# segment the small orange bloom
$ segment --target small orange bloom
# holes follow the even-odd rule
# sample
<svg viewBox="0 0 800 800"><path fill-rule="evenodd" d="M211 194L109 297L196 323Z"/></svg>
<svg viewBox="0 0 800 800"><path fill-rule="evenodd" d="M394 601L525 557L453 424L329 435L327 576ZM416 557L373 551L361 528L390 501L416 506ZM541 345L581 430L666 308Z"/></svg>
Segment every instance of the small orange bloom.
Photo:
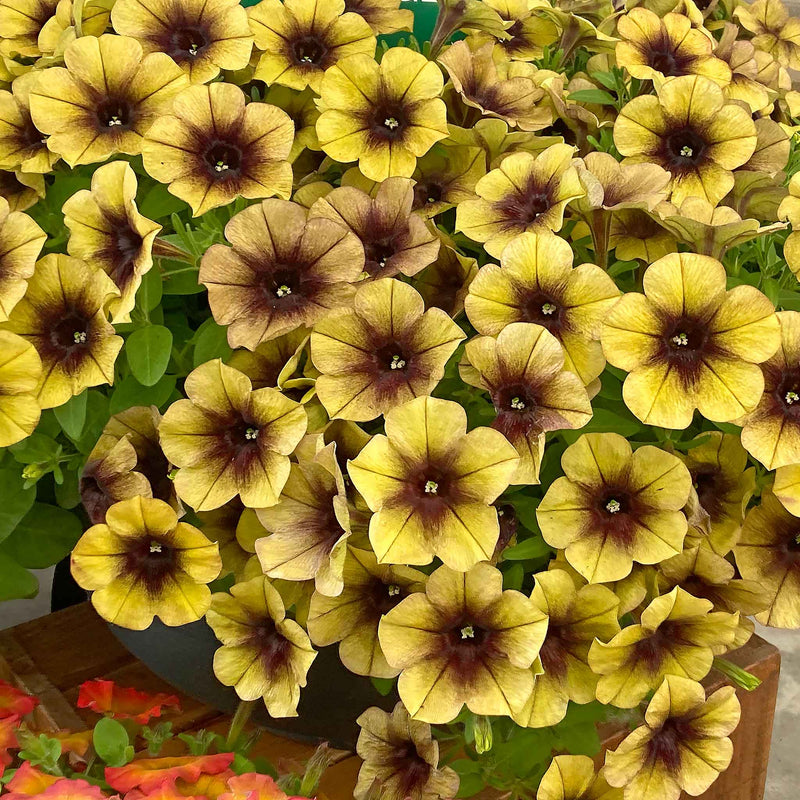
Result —
<svg viewBox="0 0 800 800"><path fill-rule="evenodd" d="M176 696L163 693L150 694L131 688L117 686L113 681L98 679L84 682L80 687L77 708L89 708L101 714L108 714L116 719L131 719L142 725L147 724L151 718L161 716L163 709L168 706L180 711L180 702Z"/></svg>

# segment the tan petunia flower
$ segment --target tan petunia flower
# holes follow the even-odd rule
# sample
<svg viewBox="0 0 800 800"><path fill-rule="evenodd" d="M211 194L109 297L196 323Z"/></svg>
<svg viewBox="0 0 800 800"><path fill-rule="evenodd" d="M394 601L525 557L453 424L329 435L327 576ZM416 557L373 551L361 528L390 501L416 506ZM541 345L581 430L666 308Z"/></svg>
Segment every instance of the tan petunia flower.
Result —
<svg viewBox="0 0 800 800"><path fill-rule="evenodd" d="M623 800L623 790L610 787L605 778L602 770L596 774L593 760L587 756L575 755L558 755L553 758L541 781L537 791L536 800Z"/></svg>
<svg viewBox="0 0 800 800"><path fill-rule="evenodd" d="M55 15L59 0L1 0L0 5L0 29L3 33L0 45L0 53L7 57L37 58L42 54L38 45L38 38L47 21Z"/></svg>
<svg viewBox="0 0 800 800"><path fill-rule="evenodd" d="M159 426L161 444L167 458L179 469L174 479L175 488L179 496L197 511L212 510L239 495L245 506L259 508L275 504L290 474L289 456L306 431L307 418L302 406L272 388L252 390L248 377L217 359L199 366L186 378L184 390L188 398L176 401L166 412Z"/></svg>
<svg viewBox="0 0 800 800"><path fill-rule="evenodd" d="M682 677L668 676L659 687L648 705L645 715L645 724L635 730L613 751L606 754L604 776L611 786L624 787L623 800L678 800L683 789L690 796L702 795L731 762L733 746L728 736L739 724L740 706L733 686L725 686L706 698L705 690L699 683Z"/></svg>
<svg viewBox="0 0 800 800"><path fill-rule="evenodd" d="M534 678L531 670L547 631L547 618L530 599L515 590L503 591L501 572L487 563L474 565L465 575L442 565L428 578L425 591L412 594L384 616L379 629L381 646L389 664L401 670L398 687L401 700L413 718L432 723L451 722L465 705L475 714L512 716L519 712L531 694Z"/></svg>
<svg viewBox="0 0 800 800"><path fill-rule="evenodd" d="M362 275L364 260L363 249L358 237L341 225L321 217L309 218L309 212L297 203L269 198L234 215L225 227L225 236L231 247L220 244L211 246L203 256L198 280L207 286L212 314L219 324L228 326L228 340L232 347L244 347L253 350L262 343L312 324L324 318L335 308L351 304L354 290L351 284Z"/></svg>
<svg viewBox="0 0 800 800"><path fill-rule="evenodd" d="M609 249L615 250L617 259L626 261L639 259L649 264L678 249L675 237L664 228L652 215L641 209L622 209L613 214L609 228Z"/></svg>
<svg viewBox="0 0 800 800"><path fill-rule="evenodd" d="M601 335L605 355L611 364L629 372L623 387L624 402L637 417L648 424L680 429L690 425L695 408L708 419L721 422L734 420L755 409L764 389L764 379L758 364L771 357L780 344L779 324L771 302L753 287L742 285L726 292L726 274L723 265L710 257L687 253L665 255L648 268L643 281L644 294L628 293L622 297L607 316Z"/></svg>
<svg viewBox="0 0 800 800"><path fill-rule="evenodd" d="M614 125L614 142L619 152L631 163L656 163L672 174L671 191L672 202L679 206L687 196L699 196L716 205L733 187L733 170L746 163L756 149L756 129L749 112L736 103L726 101L720 86L704 76L689 75L671 79L656 87L656 95L644 95L636 97L623 107Z"/></svg>
<svg viewBox="0 0 800 800"><path fill-rule="evenodd" d="M255 548L253 542L267 534L257 517L254 509L245 508L239 498L235 498L217 509L197 514L199 527L210 540L217 543L222 561L222 575L232 574L237 582L246 579L245 574Z"/></svg>
<svg viewBox="0 0 800 800"><path fill-rule="evenodd" d="M142 46L133 38L105 34L97 38L88 36L75 40L64 50L65 67L53 67L42 71L30 92L30 111L36 128L49 136L46 146L72 166L102 161L117 153L136 155L142 151L142 137L154 122L169 109L176 94L187 80L180 68L164 53L143 54Z"/></svg>
<svg viewBox="0 0 800 800"><path fill-rule="evenodd" d="M400 8L400 0L345 0L345 10L361 15L369 24L376 34L390 34L402 31L412 31L414 18L412 10Z"/></svg>
<svg viewBox="0 0 800 800"><path fill-rule="evenodd" d="M427 218L436 216L461 202L474 196L474 190L478 180L486 174L485 160L483 152L480 148L460 145L437 146L419 159L412 177L414 181L414 209Z"/></svg>
<svg viewBox="0 0 800 800"><path fill-rule="evenodd" d="M485 4L497 11L501 19L510 24L501 35L495 32L491 33L476 31L473 35L477 42L490 41L490 36L497 36L496 43L509 59L525 61L534 61L542 56L545 47L556 45L559 40L560 32L555 20L540 10L545 4L526 0L484 0Z"/></svg>
<svg viewBox="0 0 800 800"><path fill-rule="evenodd" d="M42 373L36 389L37 398L43 409L59 406L88 387L113 383L115 361L123 343L107 320L106 305L119 293L109 277L98 268L66 255L50 254L41 259L28 283L27 292L10 314L6 328L22 336L34 345L42 361Z"/></svg>
<svg viewBox="0 0 800 800"><path fill-rule="evenodd" d="M40 416L40 408L35 394L41 371L41 362L33 345L21 337L8 331L0 330L0 447L5 448L30 436L38 424Z"/></svg>
<svg viewBox="0 0 800 800"><path fill-rule="evenodd" d="M45 185L43 175L38 173L25 173L18 170L8 171L0 169L0 197L6 200L11 211L24 211L37 203L39 199L45 196Z"/></svg>
<svg viewBox="0 0 800 800"><path fill-rule="evenodd" d="M223 70L240 70L249 63L253 40L245 9L233 0L161 0L155 3L150 0L118 0L112 7L111 18L116 33L136 39L147 53L158 52L165 53L187 73L192 83L203 83L213 79Z"/></svg>
<svg viewBox="0 0 800 800"><path fill-rule="evenodd" d="M787 265L800 281L800 174L794 174L788 184L789 194L782 198L778 210L778 215L780 219L789 221L793 231L784 243L783 252Z"/></svg>
<svg viewBox="0 0 800 800"><path fill-rule="evenodd" d="M10 210L8 202L3 194L0 198L0 322L6 321L16 305L26 293L29 280L34 273L36 261L47 238L46 234L33 219L20 211Z"/></svg>
<svg viewBox="0 0 800 800"><path fill-rule="evenodd" d="M245 105L245 95L236 85L219 82L206 86L192 86L180 92L175 99L171 115L163 115L149 128L142 147L144 166L151 177L169 185L170 192L190 204L196 217L209 210L228 203L238 196L255 199L273 196L288 198L291 192L292 170L288 160L292 144L293 124L287 114L275 106L254 102Z"/></svg>
<svg viewBox="0 0 800 800"><path fill-rule="evenodd" d="M597 685L597 697L600 702L623 708L633 708L641 702L649 691L658 688L666 676L673 675L700 681L710 672L714 656L724 653L733 645L739 622L739 613L715 611L711 601L695 597L677 586L670 592L654 599L641 614L640 622L625 628L607 643L596 641L591 645L588 661L592 671L601 676Z"/></svg>
<svg viewBox="0 0 800 800"><path fill-rule="evenodd" d="M772 55L782 66L792 69L800 69L800 20L790 17L788 10L781 0L757 0L751 4L738 6L732 14L740 25L755 35L751 41L756 48Z"/></svg>
<svg viewBox="0 0 800 800"><path fill-rule="evenodd" d="M81 3L76 0L59 0L54 15L49 18L42 27L37 40L37 45L43 56L39 63L46 65L62 62L65 48L78 38L78 28L76 22L76 17L80 19L80 32L82 36L102 36L109 26L111 6L110 0L85 0Z"/></svg>
<svg viewBox="0 0 800 800"><path fill-rule="evenodd" d="M264 577L256 577L231 587L231 593L214 593L206 620L222 644L214 656L214 673L223 685L232 686L240 698L249 702L262 698L269 714L274 718L296 716L301 687L305 686L307 673L316 656L306 633L296 621L287 618L283 601L277 589Z"/></svg>
<svg viewBox="0 0 800 800"><path fill-rule="evenodd" d="M583 195L584 191L573 162L574 147L564 144L558 144L545 149L537 156L522 152L512 154L503 159L500 166L479 180L475 189L478 198L460 203L457 208L456 229L474 240L482 243L489 254L499 258L510 241L523 232L559 231L563 223L564 210L569 202Z"/></svg>
<svg viewBox="0 0 800 800"><path fill-rule="evenodd" d="M453 247L451 237L445 237L440 230L441 242L439 254L434 262L415 276L413 284L425 301L426 308L438 307L455 319L464 309L464 303L471 283L479 271L476 259L463 255Z"/></svg>
<svg viewBox="0 0 800 800"><path fill-rule="evenodd" d="M19 170L29 173L49 173L59 157L48 149L46 139L33 123L30 110L30 91L39 78L35 71L16 77L11 86L11 91L0 91L0 167L9 170Z"/></svg>
<svg viewBox="0 0 800 800"><path fill-rule="evenodd" d="M135 200L138 183L133 169L125 161L116 161L99 167L92 176L91 190L82 190L72 195L63 206L64 222L70 232L67 248L69 253L101 269L109 276L120 291L120 297L113 300L110 306L113 322L128 322L142 277L153 265L152 251L153 243L162 226L139 214Z"/></svg>
<svg viewBox="0 0 800 800"><path fill-rule="evenodd" d="M266 387L282 389L288 380L296 376L304 355L310 332L303 328L299 329L264 342L252 351L244 349L235 350L227 363L247 375L251 380L254 389L258 389Z"/></svg>
<svg viewBox="0 0 800 800"><path fill-rule="evenodd" d="M467 316L479 333L496 337L507 325L516 322L535 323L545 328L558 339L564 349L566 368L576 373L587 386L603 372L605 361L597 338L604 319L619 297L619 290L607 273L595 265L585 264L572 269L573 254L568 242L549 233L525 233L516 238L504 251L500 267L490 264L482 267L470 285L465 304Z"/></svg>
<svg viewBox="0 0 800 800"><path fill-rule="evenodd" d="M795 516L800 517L800 464L780 468L776 471L772 491L781 503L789 512Z"/></svg>

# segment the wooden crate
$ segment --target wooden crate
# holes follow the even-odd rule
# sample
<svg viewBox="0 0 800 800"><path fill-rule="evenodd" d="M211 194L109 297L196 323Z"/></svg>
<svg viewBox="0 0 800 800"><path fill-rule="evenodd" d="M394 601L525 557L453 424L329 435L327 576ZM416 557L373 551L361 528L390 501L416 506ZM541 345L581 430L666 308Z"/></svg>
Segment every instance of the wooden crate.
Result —
<svg viewBox="0 0 800 800"><path fill-rule="evenodd" d="M0 677L38 696L42 702L31 721L42 731L62 729L81 730L96 721L97 715L90 711L74 707L82 681L103 677L147 692L173 692L181 698L182 712L171 717L174 733L195 731L202 728L225 732L230 719L215 709L173 689L128 652L118 641L87 602L18 626L0 634ZM742 707L742 722L734 734L735 754L731 766L704 796L704 800L763 800L779 675L780 655L776 648L758 637L754 637L747 646L729 655L730 660L760 678L763 684L753 692L738 691ZM353 754L338 752L338 762L326 773L319 796L328 800L351 800L360 761ZM314 750L314 746L263 733L255 752L276 764L304 762ZM606 747L613 748L627 732L608 726L602 733ZM725 682L720 674L715 674L706 682L710 689Z"/></svg>

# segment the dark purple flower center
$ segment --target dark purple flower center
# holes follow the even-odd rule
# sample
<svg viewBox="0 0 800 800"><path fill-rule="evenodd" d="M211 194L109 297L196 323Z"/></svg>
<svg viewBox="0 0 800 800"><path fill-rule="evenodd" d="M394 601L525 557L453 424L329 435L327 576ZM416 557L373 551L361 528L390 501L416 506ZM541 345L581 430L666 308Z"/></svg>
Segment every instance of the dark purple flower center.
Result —
<svg viewBox="0 0 800 800"><path fill-rule="evenodd" d="M536 221L539 217L550 209L552 205L552 200L550 187L546 185L541 185L531 181L524 192L515 192L497 203L496 206L502 215L519 226L526 227Z"/></svg>
<svg viewBox="0 0 800 800"><path fill-rule="evenodd" d="M800 366L791 368L788 368L783 371L781 378L774 392L774 397L784 416L788 417L800 424Z"/></svg>
<svg viewBox="0 0 800 800"><path fill-rule="evenodd" d="M405 111L401 104L386 102L378 102L373 109L369 127L373 135L379 139L393 141L402 137L408 122Z"/></svg>
<svg viewBox="0 0 800 800"><path fill-rule="evenodd" d="M520 305L523 321L539 324L555 335L561 329L563 320L563 308L556 299L538 290L522 298Z"/></svg>
<svg viewBox="0 0 800 800"><path fill-rule="evenodd" d="M257 449L260 430L257 424L243 418L240 418L221 431L219 435L223 445L233 458L244 453L249 453Z"/></svg>
<svg viewBox="0 0 800 800"><path fill-rule="evenodd" d="M665 140L666 157L671 169L678 171L690 171L695 167L704 162L707 146L705 139L689 126L669 133Z"/></svg>
<svg viewBox="0 0 800 800"><path fill-rule="evenodd" d="M165 50L173 59L177 61L194 59L201 55L209 43L210 38L207 31L198 26L191 26L187 25L170 31L169 43Z"/></svg>
<svg viewBox="0 0 800 800"><path fill-rule="evenodd" d="M697 737L689 719L670 717L664 723L661 728L654 732L652 738L648 744L648 762L662 765L673 774L681 767L681 744L691 741Z"/></svg>
<svg viewBox="0 0 800 800"><path fill-rule="evenodd" d="M238 176L242 166L243 156L242 151L238 145L233 142L221 140L217 140L210 143L204 155L204 160L211 178L217 180Z"/></svg>
<svg viewBox="0 0 800 800"><path fill-rule="evenodd" d="M256 621L252 626L252 630L249 638L248 645L259 652L262 663L267 671L273 670L281 665L286 663L291 652L291 643L281 635L272 619L266 617Z"/></svg>
<svg viewBox="0 0 800 800"><path fill-rule="evenodd" d="M127 130L130 128L133 116L133 112L130 104L127 99L119 97L107 97L100 102L97 107L95 112L99 127L103 130L113 132L119 130Z"/></svg>
<svg viewBox="0 0 800 800"><path fill-rule="evenodd" d="M127 286L133 276L134 268L134 263L141 253L143 242L143 238L135 231L126 218L112 220L112 231L110 236L108 258L112 265L110 276L117 286L123 289Z"/></svg>
<svg viewBox="0 0 800 800"><path fill-rule="evenodd" d="M709 515L712 521L716 521L725 517L724 501L728 492L731 488L723 473L716 467L710 464L701 466L691 470L693 484L701 506Z"/></svg>
<svg viewBox="0 0 800 800"><path fill-rule="evenodd" d="M165 540L148 535L144 535L133 541L124 555L123 575L136 575L136 579L142 583L151 595L157 595L162 591L169 576L175 572L178 559L178 551Z"/></svg>
<svg viewBox="0 0 800 800"><path fill-rule="evenodd" d="M679 365L685 365L692 364L701 360L709 340L709 335L707 327L702 321L687 317L682 317L673 322L666 330L663 336L663 346L666 352L667 359Z"/></svg>
<svg viewBox="0 0 800 800"><path fill-rule="evenodd" d="M415 183L414 190L413 210L418 210L430 205L441 202L444 192L444 188L437 182L432 180L428 182L423 181Z"/></svg>
<svg viewBox="0 0 800 800"><path fill-rule="evenodd" d="M90 348L91 344L90 329L90 320L85 317L77 311L72 310L67 312L49 326L49 344L60 360L83 352Z"/></svg>
<svg viewBox="0 0 800 800"><path fill-rule="evenodd" d="M291 44L293 54L296 64L303 66L319 66L323 61L328 52L328 49L320 37L312 35L307 35L294 40Z"/></svg>

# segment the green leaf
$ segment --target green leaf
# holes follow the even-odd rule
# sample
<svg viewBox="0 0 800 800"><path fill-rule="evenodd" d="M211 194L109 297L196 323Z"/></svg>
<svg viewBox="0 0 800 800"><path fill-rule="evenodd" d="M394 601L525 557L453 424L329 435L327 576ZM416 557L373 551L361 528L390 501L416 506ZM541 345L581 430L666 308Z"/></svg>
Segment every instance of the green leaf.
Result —
<svg viewBox="0 0 800 800"><path fill-rule="evenodd" d="M195 346L193 356L193 363L195 367L219 357L224 361L229 357L232 352L227 340L227 327L218 325L211 317L200 326L195 337Z"/></svg>
<svg viewBox="0 0 800 800"><path fill-rule="evenodd" d="M133 406L142 405L154 405L159 407L166 403L175 388L177 377L165 375L154 385L150 387L143 386L132 376L125 379L118 384L110 399L109 413L113 415Z"/></svg>
<svg viewBox="0 0 800 800"><path fill-rule="evenodd" d="M57 454L60 447L55 439L35 431L26 439L8 448L20 464L50 463Z"/></svg>
<svg viewBox="0 0 800 800"><path fill-rule="evenodd" d="M99 438L109 416L109 398L100 391L92 389L87 392L88 396L86 420L80 438L73 441L78 450L84 454L88 454L94 446Z"/></svg>
<svg viewBox="0 0 800 800"><path fill-rule="evenodd" d="M82 534L83 526L81 520L74 514L60 507L42 503L36 503L19 523L3 544L3 551L23 567L30 569L41 569L54 565L68 555Z"/></svg>
<svg viewBox="0 0 800 800"><path fill-rule="evenodd" d="M128 364L134 377L144 386L150 387L156 384L164 374L169 363L172 347L172 335L168 328L157 325L151 325L134 331L127 339L125 347Z"/></svg>
<svg viewBox="0 0 800 800"><path fill-rule="evenodd" d="M525 573L523 565L517 562L511 565L509 569L503 571L503 589L521 591L522 589Z"/></svg>
<svg viewBox="0 0 800 800"><path fill-rule="evenodd" d="M535 536L523 541L511 547L505 549L502 553L503 560L512 561L518 561L539 558L549 553L551 549L541 537Z"/></svg>
<svg viewBox="0 0 800 800"><path fill-rule="evenodd" d="M29 598L36 596L40 587L37 578L30 572L21 566L9 555L0 548L0 601Z"/></svg>
<svg viewBox="0 0 800 800"><path fill-rule="evenodd" d="M390 679L374 678L371 678L372 684L381 696L387 696L395 687L396 683L396 679Z"/></svg>
<svg viewBox="0 0 800 800"><path fill-rule="evenodd" d="M146 192L138 206L140 213L152 220L156 220L187 209L187 204L182 200L176 197L169 192L165 184L155 184L150 190Z"/></svg>
<svg viewBox="0 0 800 800"><path fill-rule="evenodd" d="M81 498L79 486L79 474L77 468L70 468L63 471L64 481L60 484L55 484L54 491L56 501L61 508L68 509L74 508L81 502Z"/></svg>
<svg viewBox="0 0 800 800"><path fill-rule="evenodd" d="M109 767L122 767L133 759L134 749L130 744L128 734L125 728L120 722L108 717L104 717L95 724L93 735L93 745L97 754Z"/></svg>
<svg viewBox="0 0 800 800"><path fill-rule="evenodd" d="M199 267L193 267L183 262L169 259L161 259L159 262L163 280L163 295L189 295L203 292L206 288L198 282Z"/></svg>
<svg viewBox="0 0 800 800"><path fill-rule="evenodd" d="M36 488L32 486L26 489L24 485L25 481L19 468L0 468L0 485L3 491L3 500L0 504L0 542L5 539L25 516L33 505L36 497ZM2 593L2 582L0 582L0 596Z"/></svg>
<svg viewBox="0 0 800 800"><path fill-rule="evenodd" d="M570 93L568 99L578 102L606 105L615 105L616 99L609 93L599 89L587 89Z"/></svg>
<svg viewBox="0 0 800 800"><path fill-rule="evenodd" d="M156 308L161 301L163 293L162 278L158 269L151 269L142 276L142 281L136 295L136 307L145 312L149 312Z"/></svg>
<svg viewBox="0 0 800 800"><path fill-rule="evenodd" d="M84 390L81 394L74 396L68 402L61 406L54 409L54 414L64 432L72 439L78 439L82 433L86 419L87 412L88 392Z"/></svg>
<svg viewBox="0 0 800 800"><path fill-rule="evenodd" d="M566 430L562 432L566 441L570 444L574 443L583 433L594 432L615 432L625 437L629 437L644 429L642 423L628 413L618 413L606 408L594 407L592 418L588 424L579 430Z"/></svg>

